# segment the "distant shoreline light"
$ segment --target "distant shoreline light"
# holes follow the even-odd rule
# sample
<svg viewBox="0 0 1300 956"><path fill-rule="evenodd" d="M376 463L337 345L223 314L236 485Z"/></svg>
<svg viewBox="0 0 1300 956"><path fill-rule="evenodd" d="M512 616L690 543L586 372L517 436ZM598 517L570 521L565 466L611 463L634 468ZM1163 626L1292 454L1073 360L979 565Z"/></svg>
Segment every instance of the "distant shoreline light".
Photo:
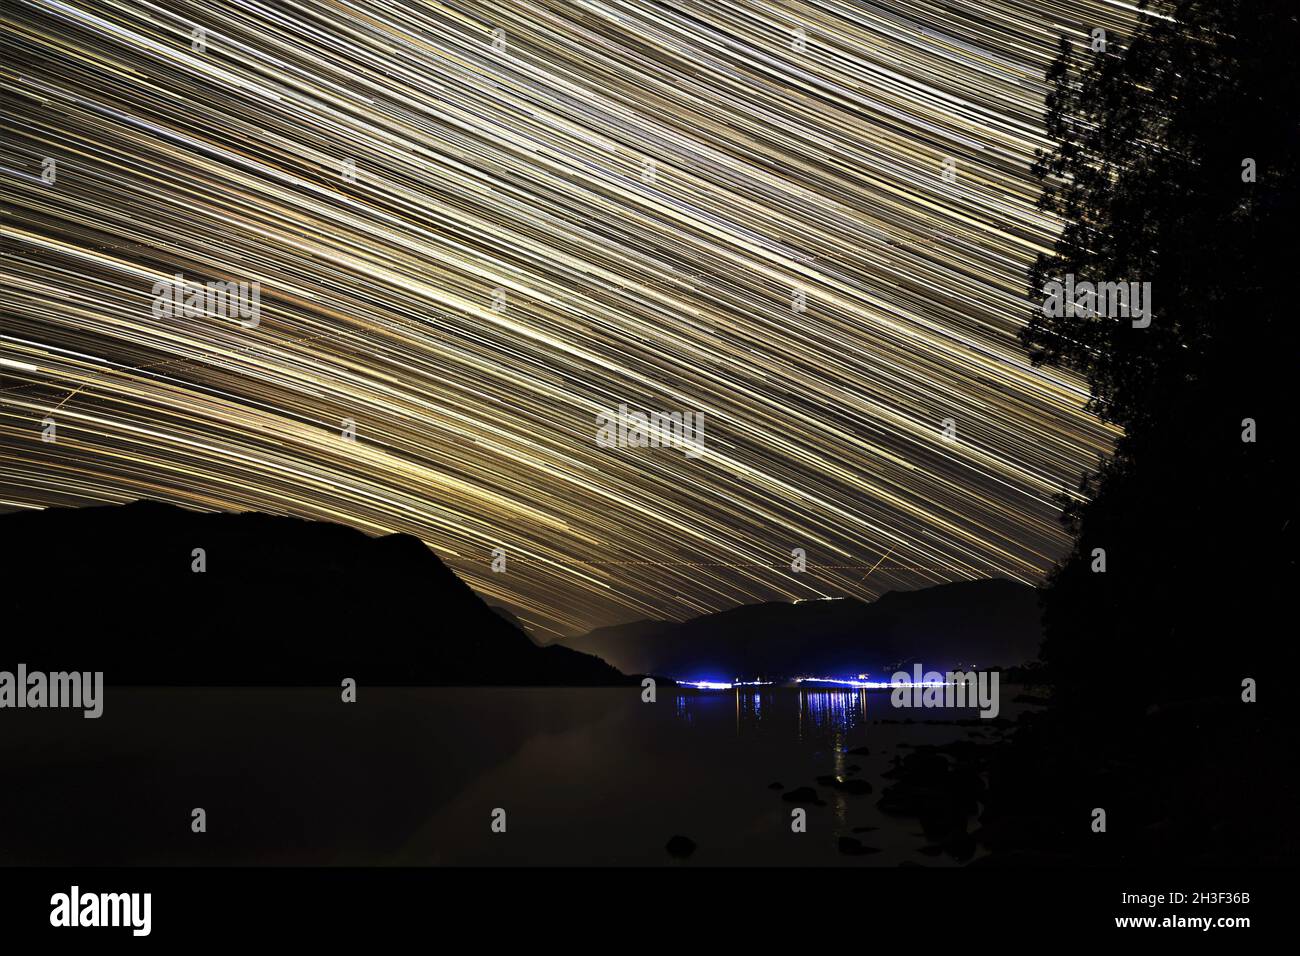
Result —
<svg viewBox="0 0 1300 956"><path fill-rule="evenodd" d="M948 682L943 680L918 682L908 681L894 683L890 682L868 680L862 678L852 679L821 677L801 677L792 679L792 684L827 684L849 687L856 689L891 689L900 687L909 688L943 687L948 686ZM755 686L774 686L777 682L769 681L735 681L731 682L675 680L678 686L709 690L727 690Z"/></svg>

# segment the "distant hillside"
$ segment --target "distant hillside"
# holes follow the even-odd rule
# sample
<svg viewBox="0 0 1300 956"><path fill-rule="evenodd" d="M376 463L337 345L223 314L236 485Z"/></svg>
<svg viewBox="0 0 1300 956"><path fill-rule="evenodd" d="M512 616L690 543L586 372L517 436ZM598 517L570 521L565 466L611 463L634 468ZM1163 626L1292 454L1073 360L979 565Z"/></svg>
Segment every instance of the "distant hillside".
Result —
<svg viewBox="0 0 1300 956"><path fill-rule="evenodd" d="M775 602L742 606L682 622L642 621L602 628L562 641L562 645L597 656L626 673L651 673L681 678L726 678L761 674L786 677L800 675L830 676L866 672L887 678L883 671L898 663L918 661L928 669L945 669L954 665L1013 666L1036 657L1042 636L1036 589L1010 581L994 579L946 584L909 592L890 592L871 604L853 599L791 603Z"/></svg>
<svg viewBox="0 0 1300 956"><path fill-rule="evenodd" d="M252 513L199 513L151 501L126 505L0 514L0 571L6 590L6 627L0 634L0 670L25 662L30 670L103 670L108 683L337 685L347 676L363 684L587 685L625 683L626 679L600 661L562 647L539 647L485 604L418 539L405 535L371 537L346 526ZM194 549L205 551L206 572L192 571Z"/></svg>

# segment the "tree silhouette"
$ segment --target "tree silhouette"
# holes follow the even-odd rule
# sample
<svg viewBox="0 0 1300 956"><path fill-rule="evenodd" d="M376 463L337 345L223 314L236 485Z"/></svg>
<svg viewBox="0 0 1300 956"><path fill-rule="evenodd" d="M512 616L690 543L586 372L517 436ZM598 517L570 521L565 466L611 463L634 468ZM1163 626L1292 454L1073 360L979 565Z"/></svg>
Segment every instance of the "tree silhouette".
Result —
<svg viewBox="0 0 1300 956"><path fill-rule="evenodd" d="M1075 538L1074 550L1051 573L1044 596L1045 653L1064 699L1080 707L1122 712L1182 697L1237 692L1246 676L1266 684L1293 639L1286 598L1294 578L1293 480L1284 462L1295 438L1290 400L1298 359L1289 285L1295 251L1300 142L1296 7L1292 4L1186 0L1159 14L1146 13L1132 42L1076 52L1066 39L1048 73L1047 130L1056 147L1038 155L1034 170L1042 189L1039 205L1065 224L1051 255L1040 255L1029 272L1034 311L1021 339L1035 361L1073 368L1088 379L1093 412L1125 429L1112 454L1083 476L1078 495L1063 495L1063 520ZM1151 282L1151 325L1077 311L1048 316L1040 308L1048 283L1072 274L1076 282ZM1105 572L1096 571L1095 549L1105 551ZM1257 440L1244 441L1252 419Z"/></svg>

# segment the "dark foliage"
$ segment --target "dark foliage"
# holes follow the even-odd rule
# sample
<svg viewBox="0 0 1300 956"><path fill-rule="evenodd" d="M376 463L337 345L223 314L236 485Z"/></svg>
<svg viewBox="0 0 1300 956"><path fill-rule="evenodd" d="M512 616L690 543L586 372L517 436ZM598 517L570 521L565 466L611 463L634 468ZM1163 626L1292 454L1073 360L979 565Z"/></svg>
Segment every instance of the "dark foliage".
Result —
<svg viewBox="0 0 1300 956"><path fill-rule="evenodd" d="M1029 278L1036 311L1021 338L1036 362L1073 367L1089 381L1094 412L1125 429L1112 454L1083 478L1079 495L1063 496L1063 518L1077 545L1051 576L1045 598L1045 656L1067 701L1112 710L1208 693L1237 695L1246 676L1279 690L1292 633L1287 596L1294 574L1293 482L1286 462L1294 440L1291 399L1297 356L1291 293L1300 166L1300 72L1294 63L1300 37L1295 4L1186 1L1150 17L1126 45L1112 36L1105 52L1076 52L1065 40L1049 75L1047 130L1057 146L1034 165L1042 184L1041 207L1061 217L1065 226L1052 254L1039 257ZM1135 328L1128 319L1079 315L1045 316L1038 308L1046 283L1072 273L1077 281L1151 282L1153 315L1149 328ZM1106 550L1106 573L1091 570L1097 547ZM1256 422L1257 442L1242 441L1244 419ZM1256 182L1243 181L1243 160L1257 163Z"/></svg>

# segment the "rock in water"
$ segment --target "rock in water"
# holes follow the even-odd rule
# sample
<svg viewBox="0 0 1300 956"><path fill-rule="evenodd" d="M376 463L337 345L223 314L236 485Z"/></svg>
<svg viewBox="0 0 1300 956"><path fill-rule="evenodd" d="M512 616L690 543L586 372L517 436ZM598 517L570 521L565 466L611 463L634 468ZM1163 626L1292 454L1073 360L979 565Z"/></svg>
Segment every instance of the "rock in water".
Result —
<svg viewBox="0 0 1300 956"><path fill-rule="evenodd" d="M674 836L666 843L665 848L670 855L675 858L682 859L688 858L693 854L697 847L696 843L688 837L679 834Z"/></svg>
<svg viewBox="0 0 1300 956"><path fill-rule="evenodd" d="M799 787L782 794L782 800L793 803L809 803L815 805L822 805L823 801L821 801L816 790L810 787Z"/></svg>
<svg viewBox="0 0 1300 956"><path fill-rule="evenodd" d="M857 839L852 837L841 836L838 840L838 847L840 852L849 855L867 855L881 852L878 848L867 846Z"/></svg>

